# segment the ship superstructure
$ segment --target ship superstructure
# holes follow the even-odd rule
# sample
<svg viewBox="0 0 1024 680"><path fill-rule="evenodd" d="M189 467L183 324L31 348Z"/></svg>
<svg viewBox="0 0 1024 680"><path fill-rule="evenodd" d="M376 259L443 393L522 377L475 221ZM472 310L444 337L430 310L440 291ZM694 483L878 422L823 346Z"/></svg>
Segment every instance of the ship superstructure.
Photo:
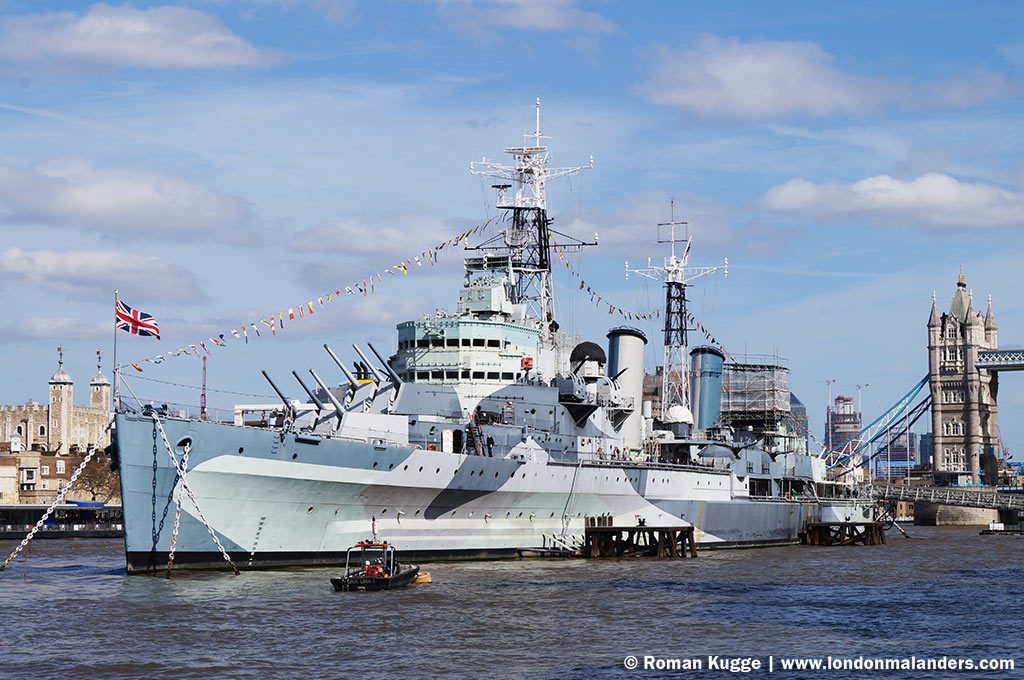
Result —
<svg viewBox="0 0 1024 680"><path fill-rule="evenodd" d="M166 567L173 533L163 520L176 497L181 497L181 525L175 540L175 566L222 566L214 535L240 566L335 563L374 525L409 559L520 555L536 548L567 549L578 543L587 517L606 516L618 524L693 524L700 545L758 545L793 542L807 521L862 519L867 508L838 497L820 459L794 454L769 454L748 443L693 438L690 433L655 429L655 420L644 417L642 388L648 337L628 325L610 329L604 342L567 343L554 318L551 282L551 223L545 203L545 181L591 165L553 171L541 139L538 109L533 145L505 149L514 158L512 167L484 161L473 170L499 176L498 207L507 212L498 233L469 251L455 308L398 324L397 349L386 358L377 348L353 346L356 358L351 369L326 343L323 348L346 380L334 388L314 370L292 372L306 397L294 400L272 382L282 401L274 409L271 421L246 423L244 407L236 411L236 423L215 423L171 417L150 405L133 410L123 401L116 417L125 520L127 564L131 573ZM175 496L183 470L191 493Z"/></svg>

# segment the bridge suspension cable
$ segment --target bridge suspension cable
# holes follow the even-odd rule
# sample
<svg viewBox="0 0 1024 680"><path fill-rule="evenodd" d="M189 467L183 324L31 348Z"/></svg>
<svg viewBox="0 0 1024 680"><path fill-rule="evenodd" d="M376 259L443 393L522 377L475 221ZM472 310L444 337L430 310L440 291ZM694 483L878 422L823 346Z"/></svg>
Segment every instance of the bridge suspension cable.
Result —
<svg viewBox="0 0 1024 680"><path fill-rule="evenodd" d="M927 374L887 410L841 445L824 453L828 471L844 466L848 468L836 476L843 476L856 468L865 465L867 461L861 460L862 453L894 427L898 430L905 426L899 424L905 413L912 411L916 413L915 422L922 412L921 405L911 406L929 381ZM925 400L930 399L930 395L926 395ZM860 461L849 464L851 460Z"/></svg>

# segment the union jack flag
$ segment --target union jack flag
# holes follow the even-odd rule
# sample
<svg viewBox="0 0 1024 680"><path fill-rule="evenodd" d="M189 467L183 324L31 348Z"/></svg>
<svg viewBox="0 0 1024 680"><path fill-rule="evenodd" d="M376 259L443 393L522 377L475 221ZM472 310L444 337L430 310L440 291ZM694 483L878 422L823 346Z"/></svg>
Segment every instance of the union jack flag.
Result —
<svg viewBox="0 0 1024 680"><path fill-rule="evenodd" d="M116 307L116 327L136 335L145 336L153 336L160 340L160 334L158 325L153 316L143 313L130 307L118 299Z"/></svg>

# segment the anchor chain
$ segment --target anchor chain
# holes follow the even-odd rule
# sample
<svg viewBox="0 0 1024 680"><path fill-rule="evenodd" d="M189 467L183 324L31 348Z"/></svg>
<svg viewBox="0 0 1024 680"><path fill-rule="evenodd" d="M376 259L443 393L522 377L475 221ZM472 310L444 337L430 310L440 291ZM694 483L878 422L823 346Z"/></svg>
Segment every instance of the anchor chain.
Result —
<svg viewBox="0 0 1024 680"><path fill-rule="evenodd" d="M22 541L0 566L0 572L4 571L7 567L29 543L35 536L53 512L57 505L61 504L72 488L80 475L99 449L98 447L89 452L73 473L64 489L60 491L55 499L50 505L41 518L32 528ZM110 430L114 420L110 420L100 438Z"/></svg>
<svg viewBox="0 0 1024 680"><path fill-rule="evenodd" d="M185 476L185 470L180 467L160 421L155 413L150 413L152 418L158 429L171 461L181 481L181 485L196 511L197 516L204 525L225 560L231 567L235 575L239 575L239 570L222 544L200 508L193 491Z"/></svg>
<svg viewBox="0 0 1024 680"><path fill-rule="evenodd" d="M174 559L179 528L180 528L182 483L175 488L174 493L174 499L176 507L175 518L173 528L167 568L167 578L170 578L172 568ZM188 458L191 447L190 445L185 445L182 460L182 470L187 472Z"/></svg>

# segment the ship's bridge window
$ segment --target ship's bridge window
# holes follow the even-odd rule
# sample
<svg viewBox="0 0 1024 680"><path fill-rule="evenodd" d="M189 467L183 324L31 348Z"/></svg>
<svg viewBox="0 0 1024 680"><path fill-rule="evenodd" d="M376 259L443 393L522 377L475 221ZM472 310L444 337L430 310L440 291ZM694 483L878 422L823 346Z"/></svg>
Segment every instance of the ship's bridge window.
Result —
<svg viewBox="0 0 1024 680"><path fill-rule="evenodd" d="M506 381L510 381L513 380L513 373L509 372L505 372L501 374L501 379Z"/></svg>
<svg viewBox="0 0 1024 680"><path fill-rule="evenodd" d="M473 346L476 347L481 347L485 346L485 339L481 338L474 338L472 341Z"/></svg>
<svg viewBox="0 0 1024 680"><path fill-rule="evenodd" d="M427 372L417 372L416 375L416 379L419 380L429 380L430 376L431 375Z"/></svg>
<svg viewBox="0 0 1024 680"><path fill-rule="evenodd" d="M487 346L490 347L496 347L500 348L501 346L501 341L496 339L489 339L491 340L487 340Z"/></svg>
<svg viewBox="0 0 1024 680"><path fill-rule="evenodd" d="M481 371L474 371L472 374L473 379L479 379L481 380L485 378L485 373Z"/></svg>
<svg viewBox="0 0 1024 680"><path fill-rule="evenodd" d="M458 380L459 375L458 371L452 370L448 370L450 371L445 371L445 379L450 380Z"/></svg>
<svg viewBox="0 0 1024 680"><path fill-rule="evenodd" d="M436 371L431 371L430 375L431 379L437 380L441 380L444 376L443 371L438 370Z"/></svg>
<svg viewBox="0 0 1024 680"><path fill-rule="evenodd" d="M457 338L450 338L446 340L446 346L449 347L458 347L459 345L459 339Z"/></svg>
<svg viewBox="0 0 1024 680"><path fill-rule="evenodd" d="M499 373L497 372L488 372L487 375L487 379L490 380L498 380L499 378Z"/></svg>
<svg viewBox="0 0 1024 680"><path fill-rule="evenodd" d="M425 348L429 347L429 342L426 338L421 338L416 341L416 346L419 348Z"/></svg>
<svg viewBox="0 0 1024 680"><path fill-rule="evenodd" d="M471 340L468 338L462 338L461 341L461 346L466 347L467 347L471 346Z"/></svg>
<svg viewBox="0 0 1024 680"><path fill-rule="evenodd" d="M432 338L429 344L433 347L444 347L444 338Z"/></svg>
<svg viewBox="0 0 1024 680"><path fill-rule="evenodd" d="M472 373L468 370L462 370L461 373L461 378L464 379L470 379Z"/></svg>

